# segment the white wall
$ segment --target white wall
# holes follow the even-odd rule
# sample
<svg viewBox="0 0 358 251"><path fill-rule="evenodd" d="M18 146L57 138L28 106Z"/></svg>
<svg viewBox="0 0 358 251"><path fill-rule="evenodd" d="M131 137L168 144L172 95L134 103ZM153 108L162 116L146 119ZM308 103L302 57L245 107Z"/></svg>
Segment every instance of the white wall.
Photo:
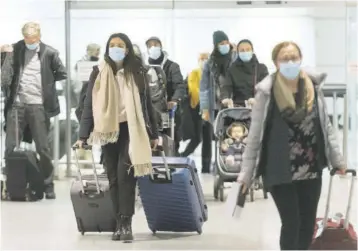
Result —
<svg viewBox="0 0 358 251"><path fill-rule="evenodd" d="M174 30L175 45L174 50L175 54L175 58L181 65L185 73L197 65L197 56L199 52L206 51L211 52L213 47L213 42L212 35L213 31L220 29L226 32L232 42L237 43L240 39L248 38L253 42L255 51L260 61L264 62L270 69L274 69L271 59L271 52L273 47L279 42L285 40L292 40L297 42L301 46L305 56L303 60L303 65L315 66L315 45L314 20L307 16L308 12L305 8L289 9L258 9L224 10L179 10L175 11L175 23Z"/></svg>
<svg viewBox="0 0 358 251"><path fill-rule="evenodd" d="M328 75L327 82L334 83L345 83L346 73L346 50L345 52L347 39L346 28L346 10L343 8L324 8L313 10L315 30L316 44L315 48L316 54L316 65L319 70L330 73Z"/></svg>

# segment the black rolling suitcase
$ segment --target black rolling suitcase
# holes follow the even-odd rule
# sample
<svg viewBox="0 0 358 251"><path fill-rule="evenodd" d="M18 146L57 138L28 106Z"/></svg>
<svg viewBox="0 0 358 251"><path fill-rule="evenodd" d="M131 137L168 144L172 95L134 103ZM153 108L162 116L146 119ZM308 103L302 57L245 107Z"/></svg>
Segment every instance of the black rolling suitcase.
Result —
<svg viewBox="0 0 358 251"><path fill-rule="evenodd" d="M43 199L44 193L44 178L42 173L39 167L39 161L37 157L37 153L33 151L19 148L20 141L18 135L18 117L17 110L15 114L16 124L16 148L7 156L5 160L6 166L6 179L5 186L6 194L5 199L15 201L34 201Z"/></svg>
<svg viewBox="0 0 358 251"><path fill-rule="evenodd" d="M116 221L109 190L109 183L107 177L103 175L98 176L92 152L92 160L94 175L88 175L82 176L80 171L76 149L79 149L75 147L73 148L75 155L78 177L72 184L70 194L78 229L78 230L82 235L86 232L114 232L116 227ZM83 149L91 150L91 146L85 145Z"/></svg>

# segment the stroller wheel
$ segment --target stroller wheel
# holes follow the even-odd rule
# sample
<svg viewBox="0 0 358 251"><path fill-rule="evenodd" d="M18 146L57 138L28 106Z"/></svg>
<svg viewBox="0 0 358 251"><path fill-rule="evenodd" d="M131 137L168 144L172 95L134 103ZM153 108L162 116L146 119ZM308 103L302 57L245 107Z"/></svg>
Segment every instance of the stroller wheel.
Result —
<svg viewBox="0 0 358 251"><path fill-rule="evenodd" d="M224 200L224 186L222 185L220 185L219 189L219 193L220 201L223 202Z"/></svg>
<svg viewBox="0 0 358 251"><path fill-rule="evenodd" d="M217 200L219 197L220 179L219 177L215 177L214 186L214 198Z"/></svg>
<svg viewBox="0 0 358 251"><path fill-rule="evenodd" d="M252 188L250 188L250 201L253 202L254 200L254 189Z"/></svg>

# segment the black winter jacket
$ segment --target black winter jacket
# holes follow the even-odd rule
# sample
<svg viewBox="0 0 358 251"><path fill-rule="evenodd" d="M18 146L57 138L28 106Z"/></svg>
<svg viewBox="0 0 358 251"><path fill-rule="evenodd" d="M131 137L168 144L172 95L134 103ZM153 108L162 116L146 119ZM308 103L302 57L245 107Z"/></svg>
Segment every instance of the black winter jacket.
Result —
<svg viewBox="0 0 358 251"><path fill-rule="evenodd" d="M158 139L158 127L151 99L150 90L148 84L149 83L147 74L144 67L140 72L134 74L134 78L135 82L139 78L146 76L145 82L146 86L144 90L140 90L140 96L144 118L147 128L148 135L150 139ZM81 116L79 134L79 138L84 140L88 139L89 136L93 129L94 123L93 119L92 100L92 92L94 85L96 79L99 73L99 69L98 66L94 66L91 74L89 82L88 81L87 91L84 102L83 109Z"/></svg>
<svg viewBox="0 0 358 251"><path fill-rule="evenodd" d="M56 89L56 81L60 81L67 78L67 74L66 69L60 60L58 51L51 47L41 42L40 45L40 49L38 54L40 59L41 65L42 92L44 108L48 117L52 117L58 115L60 112L60 107ZM12 105L16 96L17 90L20 80L22 69L23 71L25 52L26 48L24 40L22 40L13 45L14 50L13 53L13 76L10 88L10 94L6 102L5 110L8 110Z"/></svg>
<svg viewBox="0 0 358 251"><path fill-rule="evenodd" d="M166 76L167 90L167 97L168 101L177 101L181 100L184 96L186 92L186 87L181 73L180 66L175 62L171 61L168 57L166 53L162 52L162 55L156 60L149 58L149 64L154 65L161 65L164 71Z"/></svg>
<svg viewBox="0 0 358 251"><path fill-rule="evenodd" d="M227 73L225 81L222 87L221 94L221 100L232 97L234 104L242 106L246 105L244 101L254 97L255 91L255 85L264 79L268 75L268 71L267 67L263 64L259 63L255 55L254 54L250 62L245 63L238 57L236 61L231 65Z"/></svg>
<svg viewBox="0 0 358 251"><path fill-rule="evenodd" d="M59 54L57 50L41 42L40 45L40 49L38 54L40 59L41 65L42 92L44 109L47 115L46 122L48 129L50 125L49 118L58 115L60 112L60 107L56 87L56 81L60 81L67 78L67 74L66 69L59 58ZM4 128L6 131L6 125L7 113L13 104L16 96L22 70L24 66L25 49L26 49L24 40L21 40L13 45L13 52L8 56L11 56L11 78L9 86L2 86L2 90L5 95L5 105L4 110L5 124ZM23 137L23 141L30 143L32 143L32 135L28 125L24 128ZM5 60L6 53L1 53L1 67Z"/></svg>

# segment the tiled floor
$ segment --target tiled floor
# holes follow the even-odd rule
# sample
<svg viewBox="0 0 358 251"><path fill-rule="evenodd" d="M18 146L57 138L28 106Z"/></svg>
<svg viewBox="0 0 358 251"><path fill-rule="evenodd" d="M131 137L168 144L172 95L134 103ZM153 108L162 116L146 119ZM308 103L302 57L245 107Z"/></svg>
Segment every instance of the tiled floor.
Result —
<svg viewBox="0 0 358 251"><path fill-rule="evenodd" d="M244 249L248 250L278 249L278 240L280 228L280 223L276 209L270 197L264 201L261 191L256 192L256 201L247 203L240 219L232 219L226 215L225 203L214 201L212 194L213 177L209 175L201 175L202 182L209 210L209 220L204 224L202 236L195 233L180 234L172 233L158 233L153 236L147 226L144 214L142 209L138 210L135 216L133 228L135 235L135 241L129 245L119 242L114 242L110 240L111 233L99 234L95 233L82 235L77 230L69 194L71 180L58 181L56 185L58 198L53 201L45 201L31 203L2 202L1 207L1 250L32 250L36 249L49 250L119 250L123 249L145 250L190 250L196 249L205 250L213 250L222 249L233 250ZM349 179L336 177L335 179L331 214L338 212L345 213L345 203L347 198ZM319 215L323 215L327 192L328 176L324 174L324 184L319 209ZM351 212L351 221L357 227L357 217L356 196L355 194ZM198 161L198 157L193 157Z"/></svg>

